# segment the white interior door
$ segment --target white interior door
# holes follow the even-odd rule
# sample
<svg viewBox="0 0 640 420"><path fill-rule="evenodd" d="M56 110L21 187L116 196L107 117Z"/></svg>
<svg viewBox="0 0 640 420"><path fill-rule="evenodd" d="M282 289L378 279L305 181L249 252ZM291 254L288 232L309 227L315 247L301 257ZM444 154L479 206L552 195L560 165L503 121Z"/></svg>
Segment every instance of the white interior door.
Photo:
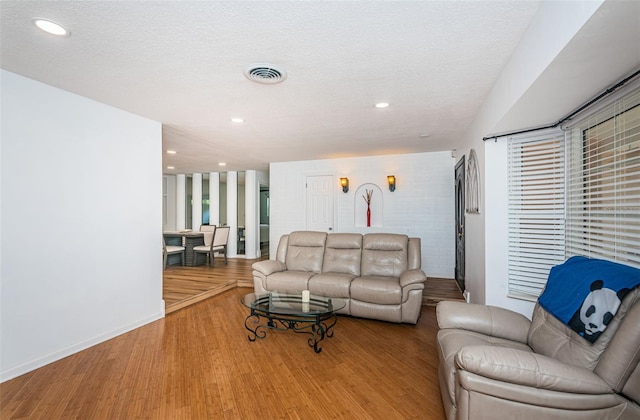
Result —
<svg viewBox="0 0 640 420"><path fill-rule="evenodd" d="M332 175L323 175L321 176L310 176L306 178L306 230L319 231L329 232L333 230L333 207L334 179Z"/></svg>

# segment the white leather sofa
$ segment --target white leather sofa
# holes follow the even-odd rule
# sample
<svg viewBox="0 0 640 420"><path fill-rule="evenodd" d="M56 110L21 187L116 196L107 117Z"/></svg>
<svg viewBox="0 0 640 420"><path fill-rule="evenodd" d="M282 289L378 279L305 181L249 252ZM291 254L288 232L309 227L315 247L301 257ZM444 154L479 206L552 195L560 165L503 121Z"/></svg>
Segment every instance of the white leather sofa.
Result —
<svg viewBox="0 0 640 420"><path fill-rule="evenodd" d="M419 318L426 275L421 269L421 242L419 238L410 238L406 235L372 233L374 234L333 233L298 231L282 236L273 260L260 261L253 264L254 293L260 294L276 291L283 293L299 294L304 290L310 290L311 294L346 299L347 305L337 313L399 323L416 323Z"/></svg>
<svg viewBox="0 0 640 420"><path fill-rule="evenodd" d="M589 343L536 303L532 319L503 308L457 302L440 302L437 306L439 360L439 382L447 420L519 419L528 420L556 419L561 420L574 419L607 420L640 419L640 289L636 289L625 297L616 315L595 343Z"/></svg>

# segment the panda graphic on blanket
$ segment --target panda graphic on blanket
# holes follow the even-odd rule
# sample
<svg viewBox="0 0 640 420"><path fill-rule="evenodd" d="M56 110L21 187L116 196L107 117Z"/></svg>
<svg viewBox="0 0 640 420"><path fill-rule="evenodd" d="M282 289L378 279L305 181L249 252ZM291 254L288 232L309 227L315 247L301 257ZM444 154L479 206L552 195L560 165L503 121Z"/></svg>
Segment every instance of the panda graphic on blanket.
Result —
<svg viewBox="0 0 640 420"><path fill-rule="evenodd" d="M594 343L615 317L621 305L623 298L631 291L640 286L640 269L611 261L580 256L572 256L563 263L552 267L549 274L545 289L538 299L538 303L551 314L589 342Z"/></svg>
<svg viewBox="0 0 640 420"><path fill-rule="evenodd" d="M590 286L590 292L585 299L581 306L575 313L569 322L569 326L590 342L594 342L600 335L608 325L616 313L624 296L630 291L626 288L622 289L617 292L609 288L605 288L603 280L594 280Z"/></svg>

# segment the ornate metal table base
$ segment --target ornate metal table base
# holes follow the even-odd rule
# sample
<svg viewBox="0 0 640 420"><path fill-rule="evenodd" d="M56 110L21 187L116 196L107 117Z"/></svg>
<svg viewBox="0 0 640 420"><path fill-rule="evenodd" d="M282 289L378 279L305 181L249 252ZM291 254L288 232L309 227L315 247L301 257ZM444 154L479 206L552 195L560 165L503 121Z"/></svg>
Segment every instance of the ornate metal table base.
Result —
<svg viewBox="0 0 640 420"><path fill-rule="evenodd" d="M270 329L282 331L292 330L296 333L308 334L310 337L308 341L309 346L313 348L316 353L320 353L322 349L319 345L324 338L333 336L333 328L337 321L337 317L336 313L320 314L314 316L298 317L294 315L276 315L252 308L251 313L245 320L245 327L251 334L247 336L250 341L254 341L258 338L262 339L266 337L266 330ZM254 328L252 330L250 324L253 324ZM260 321L264 319L266 323Z"/></svg>

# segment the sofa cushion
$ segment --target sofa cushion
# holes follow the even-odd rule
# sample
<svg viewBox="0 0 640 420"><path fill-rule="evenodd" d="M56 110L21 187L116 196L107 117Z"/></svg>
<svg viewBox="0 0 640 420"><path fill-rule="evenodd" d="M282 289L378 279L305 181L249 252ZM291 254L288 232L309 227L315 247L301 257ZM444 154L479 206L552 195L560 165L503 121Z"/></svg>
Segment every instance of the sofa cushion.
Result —
<svg viewBox="0 0 640 420"><path fill-rule="evenodd" d="M353 276L359 276L360 272L362 248L362 234L338 233L334 233L327 236L322 272L341 273L349 274Z"/></svg>
<svg viewBox="0 0 640 420"><path fill-rule="evenodd" d="M624 298L616 316L606 330L615 328L617 332L611 340L606 352L602 355L594 372L603 378L617 392L621 392L636 402L640 404L640 353L640 306L640 288L636 288ZM613 325L616 321L620 325ZM622 319L618 315L623 315Z"/></svg>
<svg viewBox="0 0 640 420"><path fill-rule="evenodd" d="M288 240L288 244L285 262L288 270L297 271L306 271L316 273L320 273L322 268L323 258L327 234L324 232L300 231L289 234Z"/></svg>
<svg viewBox="0 0 640 420"><path fill-rule="evenodd" d="M528 334L528 343L536 352L562 361L571 364L593 370L608 347L625 315L640 297L640 288L636 288L625 297L616 315L609 324L607 328L593 344L585 340L568 326L556 318L537 304L534 309L531 325Z"/></svg>
<svg viewBox="0 0 640 420"><path fill-rule="evenodd" d="M597 375L588 369L564 363L552 358L532 352L499 346L473 345L468 345L459 350L455 357L456 368L490 379L523 386L568 393L593 394L608 394L612 392L608 384Z"/></svg>
<svg viewBox="0 0 640 420"><path fill-rule="evenodd" d="M363 276L352 279L350 291L351 298L361 301L378 304L402 304L402 289L400 286L398 278L378 276Z"/></svg>
<svg viewBox="0 0 640 420"><path fill-rule="evenodd" d="M480 333L459 329L441 329L437 335L437 342L439 347L440 357L440 367L442 378L446 382L447 393L452 403L456 402L455 393L455 374L456 370L455 357L459 350L466 346L475 345L497 346L511 348L531 352L531 349L526 345L518 342L500 338L493 337Z"/></svg>
<svg viewBox="0 0 640 420"><path fill-rule="evenodd" d="M398 277L407 269L408 263L408 236L399 234L366 234L363 238L363 242L361 272L361 276L381 276Z"/></svg>
<svg viewBox="0 0 640 420"><path fill-rule="evenodd" d="M269 275L266 280L266 289L270 291L276 291L282 293L300 293L304 290L308 290L308 280L316 273L305 271L290 271L279 272Z"/></svg>
<svg viewBox="0 0 640 420"><path fill-rule="evenodd" d="M339 273L329 273L327 274L317 274L310 279L308 284L311 294L329 297L350 298L350 286L354 276L349 274Z"/></svg>
<svg viewBox="0 0 640 420"><path fill-rule="evenodd" d="M440 329L462 329L475 332L486 335L527 344L527 331L530 329L531 321L523 315L504 308L489 305L477 304L470 304L465 302L451 301L442 301L437 304L436 311L438 325Z"/></svg>
<svg viewBox="0 0 640 420"><path fill-rule="evenodd" d="M528 342L535 352L578 366L593 370L599 357L605 349L607 343L605 339L592 344L581 337L569 327L550 314L539 305L537 303L533 311L531 327L528 332Z"/></svg>

